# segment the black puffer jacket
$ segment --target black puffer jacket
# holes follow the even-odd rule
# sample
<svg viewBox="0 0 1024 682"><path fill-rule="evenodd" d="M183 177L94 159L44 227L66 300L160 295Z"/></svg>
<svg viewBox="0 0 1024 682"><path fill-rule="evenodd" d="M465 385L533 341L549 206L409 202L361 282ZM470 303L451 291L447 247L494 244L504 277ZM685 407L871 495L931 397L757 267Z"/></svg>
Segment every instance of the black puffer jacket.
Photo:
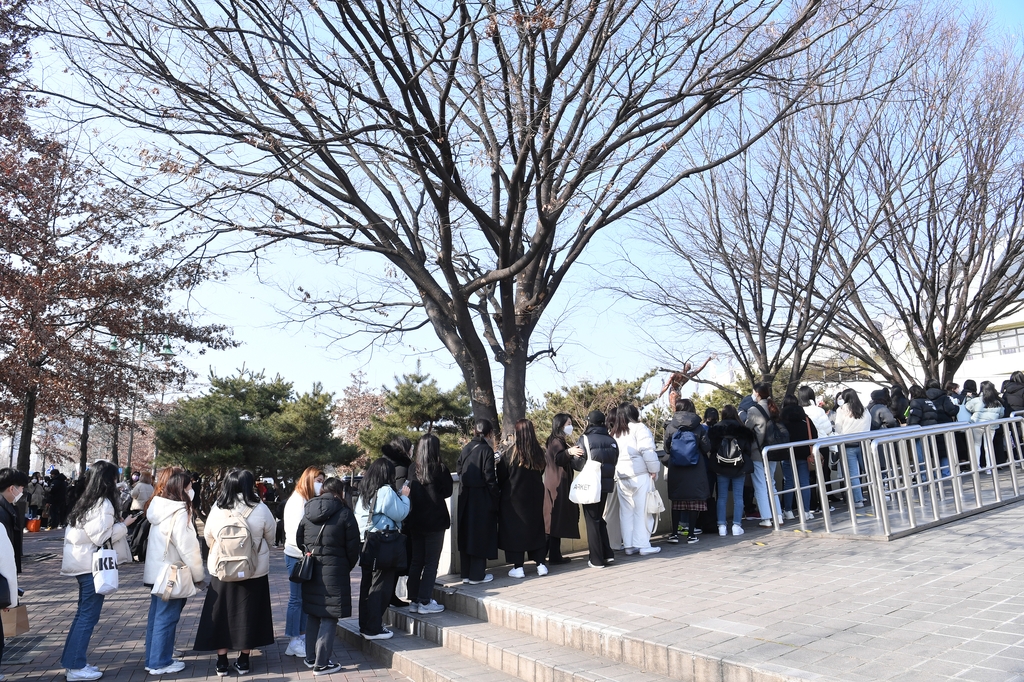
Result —
<svg viewBox="0 0 1024 682"><path fill-rule="evenodd" d="M710 490L708 485L706 456L710 449L710 440L701 425L700 418L693 412L676 412L666 428L663 452L659 453L659 459L668 467L667 490L669 499L674 501L691 500L706 500L710 495ZM694 466L676 466L672 464L669 449L672 437L678 431L689 431L694 433L697 446L701 454Z"/></svg>
<svg viewBox="0 0 1024 682"><path fill-rule="evenodd" d="M711 448L708 458L710 463L711 471L722 476L733 478L753 472L753 459L755 452L759 456L756 446L756 438L754 432L736 420L723 420L711 428L709 432L709 437ZM725 438L735 438L744 454L744 464L739 467L724 465L719 462L717 456L720 445Z"/></svg>
<svg viewBox="0 0 1024 682"><path fill-rule="evenodd" d="M382 456L390 461L394 464L396 473L396 489L401 490L405 483L409 475L409 469L412 463L410 459L407 455L401 455L396 458L382 453Z"/></svg>
<svg viewBox="0 0 1024 682"><path fill-rule="evenodd" d="M616 441L609 434L605 426L591 426L587 427L583 435L587 440L591 457L602 464L601 476L602 486L602 494L611 493L614 489L615 468L619 454ZM577 444L586 450L582 435Z"/></svg>
<svg viewBox="0 0 1024 682"><path fill-rule="evenodd" d="M780 421L787 429L790 435L790 442L796 442L817 439L818 435L817 429L801 407L797 405L790 405L782 408ZM794 454L797 460L806 459L811 453L809 445L794 447ZM785 456L782 461L789 461L789 451L781 451Z"/></svg>
<svg viewBox="0 0 1024 682"><path fill-rule="evenodd" d="M867 408L871 417L871 430L879 430L885 428L895 428L899 426L899 423L889 406L885 404L885 392L882 388L871 393L871 402Z"/></svg>
<svg viewBox="0 0 1024 682"><path fill-rule="evenodd" d="M358 562L360 546L360 533L354 515L345 503L330 494L325 494L307 501L296 535L296 543L300 548L306 546L313 551L314 560L312 580L302 583L303 612L320 618L349 618L352 614L351 602L350 571Z"/></svg>
<svg viewBox="0 0 1024 682"><path fill-rule="evenodd" d="M408 482L410 490L410 512L403 524L403 529L410 534L445 531L451 526L451 518L446 500L453 495L453 483L451 473L442 462L441 471L436 478L428 484L423 484L417 479L415 465L410 467Z"/></svg>
<svg viewBox="0 0 1024 682"><path fill-rule="evenodd" d="M947 392L937 388L931 388L926 390L926 397L935 405L937 412L937 423L951 423L956 421L959 411L958 405L952 401Z"/></svg>
<svg viewBox="0 0 1024 682"><path fill-rule="evenodd" d="M1005 406L1008 410L1006 416L1013 412L1024 410L1024 385L1013 381L1007 381L1003 387L1003 394L1002 396Z"/></svg>

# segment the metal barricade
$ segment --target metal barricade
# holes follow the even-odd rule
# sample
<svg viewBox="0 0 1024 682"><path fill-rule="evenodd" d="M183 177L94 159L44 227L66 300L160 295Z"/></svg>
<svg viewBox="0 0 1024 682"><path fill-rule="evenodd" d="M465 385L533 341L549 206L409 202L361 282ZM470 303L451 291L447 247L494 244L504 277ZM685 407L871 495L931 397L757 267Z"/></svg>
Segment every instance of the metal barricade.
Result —
<svg viewBox="0 0 1024 682"><path fill-rule="evenodd" d="M1024 498L1024 446L1024 411L999 420L967 423L959 422L925 427L911 426L800 441L764 447L760 450L770 497L774 493L780 499L791 493L794 499L795 517L802 531L882 539L890 539ZM776 460L779 452L785 452L784 459L792 469L794 485L775 490L770 458ZM802 484L795 449L810 446L814 464L814 479ZM813 517L806 508L803 491L816 491L821 502L821 518ZM839 479L827 480L829 452L834 449ZM774 530L778 531L784 523L774 498L770 502ZM831 502L841 495L845 497L847 510L833 511ZM853 503L858 490L865 497L863 511ZM850 471L855 458L860 467L859 476Z"/></svg>

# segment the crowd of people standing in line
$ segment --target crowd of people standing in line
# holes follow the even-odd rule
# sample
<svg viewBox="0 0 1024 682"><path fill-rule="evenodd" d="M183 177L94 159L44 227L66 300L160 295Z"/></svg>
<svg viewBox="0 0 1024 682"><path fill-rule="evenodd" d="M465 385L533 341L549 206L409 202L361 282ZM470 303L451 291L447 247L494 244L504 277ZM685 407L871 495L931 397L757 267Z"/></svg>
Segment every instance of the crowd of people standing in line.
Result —
<svg viewBox="0 0 1024 682"><path fill-rule="evenodd" d="M441 462L439 438L427 433L415 443L396 437L365 470L353 503L345 483L314 466L304 470L283 507L281 524L264 501L268 493L248 470L232 470L223 479L205 523L197 520L192 476L177 466L138 474L131 489L118 482L117 466L99 460L76 482L74 502L67 511L61 574L76 579L79 599L60 660L69 681L99 679L104 673L87 661L91 636L101 616L104 598L94 587L92 556L102 546L115 551L119 565L134 560L129 538L136 523L148 525L143 583L151 589L145 644L145 669L156 676L180 672L186 665L173 657L177 624L187 599L206 589L193 650L215 653L217 676L250 673L250 651L274 643L269 576L271 544L277 545L282 524L286 570L292 578L286 616L287 655L300 656L316 677L341 670L332 658L337 620L352 616L350 572L360 565L359 632L368 640L392 637L382 620L388 606L407 606L412 613L431 614L445 610L432 596L445 534L452 522L447 503L453 492L453 473ZM807 487L814 460L807 445L796 451L795 467L787 451L768 456L768 477L760 452L783 432L791 443L913 424L991 421L1024 408L1024 373L1015 372L999 393L991 382L913 386L905 397L899 388L874 390L866 407L852 388L839 394L828 413L806 385L776 404L769 384L759 383L739 404L707 409L700 418L691 399L678 398L659 451L636 406L625 402L606 414L591 411L579 437L569 445L576 426L569 414L556 414L543 447L530 420L518 420L509 440L496 449L494 427L488 420L475 421L473 438L462 448L456 468L461 488L456 520L462 582L477 585L494 580L486 565L503 551L513 579L525 579L527 560L541 577L553 566L571 561L561 553L562 539L578 537L581 510L588 535L588 567L604 569L616 561L606 522L609 496L615 496L624 554L653 555L650 495L664 469L672 521L667 543L698 543L704 519L712 519L720 535L741 535L748 505L760 526L772 526L772 509L785 522L801 508L812 518L815 504ZM44 480L8 467L0 471L0 578L7 582L10 606L17 606L24 515L14 505L27 494L31 516L39 514L39 488L47 505ZM591 460L599 465L600 493L593 503L575 504L569 493L573 478ZM853 508L867 504L857 485L863 470L863 452L851 443L836 468L849 467ZM393 542L397 537L408 560L394 565L368 555L367 546ZM996 444L991 454L981 429L975 429L975 449L990 465L1005 456ZM801 506L792 492L779 497L774 488L775 469L781 465L785 489L800 484ZM398 574L407 574L408 605L395 597ZM941 475L949 475L952 453L940 452ZM176 584L167 575L188 577Z"/></svg>

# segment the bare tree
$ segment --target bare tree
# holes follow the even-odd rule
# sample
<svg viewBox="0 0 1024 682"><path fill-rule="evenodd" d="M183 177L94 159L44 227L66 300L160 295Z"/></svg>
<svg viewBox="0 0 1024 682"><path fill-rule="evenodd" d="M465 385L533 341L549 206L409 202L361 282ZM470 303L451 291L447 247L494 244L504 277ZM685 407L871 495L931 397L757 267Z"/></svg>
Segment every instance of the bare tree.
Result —
<svg viewBox="0 0 1024 682"><path fill-rule="evenodd" d="M712 338L735 359L750 385L757 381L773 382L779 372L788 369L787 388L794 392L843 302L842 292L858 264L886 233L881 211L858 207L862 221L855 228L848 217L850 188L860 182L860 158L875 123L879 103L889 97L906 68L919 57L919 45L905 39L904 29L879 31L863 48L873 56L860 72L835 86L816 90L803 111L778 124L751 149L675 191L673 203L653 212L647 239L654 249L639 247L639 256L626 254L628 269L616 291L644 304L654 320L663 353L676 359L689 341ZM787 105L782 97L760 113L770 117ZM735 140L750 123L748 118L740 118L730 132Z"/></svg>
<svg viewBox="0 0 1024 682"><path fill-rule="evenodd" d="M527 366L552 350L530 348L531 337L542 315L597 231L631 215L681 181L738 153L798 107L806 95L866 60L858 38L887 13L896 0L613 0L609 2L558 0L528 6L518 0L378 1L225 0L214 4L180 0L53 0L51 16L41 21L92 91L82 102L139 129L163 134L159 149L146 150L147 173L163 174L162 198L174 197L225 235L250 235L231 248L254 251L285 240L328 255L360 251L358 290L309 295L348 329L393 336L429 325L460 367L478 417L497 418L492 359L502 374L504 426L525 415ZM755 99L769 86L789 92L789 105L716 155L687 164L679 150L735 113L739 98Z"/></svg>
<svg viewBox="0 0 1024 682"><path fill-rule="evenodd" d="M929 42L931 54L911 71L900 96L888 102L863 156L863 182L850 188L849 205L868 204L882 207L889 236L858 265L846 291L846 301L827 330L833 347L847 351L889 381L904 386L923 379L952 380L972 346L989 326L1024 308L1024 60L1020 43L995 45L985 24L979 21L966 25L948 19ZM851 215L860 229L860 215Z"/></svg>

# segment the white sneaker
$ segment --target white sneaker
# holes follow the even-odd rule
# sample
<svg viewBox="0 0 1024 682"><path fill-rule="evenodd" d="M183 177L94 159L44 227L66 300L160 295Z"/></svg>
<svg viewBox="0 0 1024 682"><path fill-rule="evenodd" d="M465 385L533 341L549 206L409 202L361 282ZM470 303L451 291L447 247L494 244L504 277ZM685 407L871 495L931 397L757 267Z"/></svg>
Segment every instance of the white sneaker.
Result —
<svg viewBox="0 0 1024 682"><path fill-rule="evenodd" d="M768 519L765 519L760 521L758 525L761 527L765 527L768 528L773 527L773 525L772 520Z"/></svg>
<svg viewBox="0 0 1024 682"><path fill-rule="evenodd" d="M737 524L733 524L732 528L732 532L733 536L743 535L744 531L741 525Z"/></svg>
<svg viewBox="0 0 1024 682"><path fill-rule="evenodd" d="M786 520L793 520L796 518L794 513L791 511L785 511L783 515L783 519Z"/></svg>
<svg viewBox="0 0 1024 682"><path fill-rule="evenodd" d="M303 636L297 636L290 639L288 647L286 648L285 655L300 657L305 657L305 640Z"/></svg>
<svg viewBox="0 0 1024 682"><path fill-rule="evenodd" d="M548 575L549 571L546 565L542 564L537 564L537 572L538 576L544 576Z"/></svg>
<svg viewBox="0 0 1024 682"><path fill-rule="evenodd" d="M149 674L158 675L176 673L182 671L186 667L184 661L173 661L171 664L165 667L156 669L151 669Z"/></svg>
<svg viewBox="0 0 1024 682"><path fill-rule="evenodd" d="M464 579L464 583L472 585L476 585L491 582L494 578L493 574L487 573L482 580L477 581L466 579Z"/></svg>
<svg viewBox="0 0 1024 682"><path fill-rule="evenodd" d="M628 547L624 549L624 553L627 555L633 555L637 554L638 550L637 548L633 547Z"/></svg>
<svg viewBox="0 0 1024 682"><path fill-rule="evenodd" d="M661 546L653 547L647 547L639 549L639 555L644 556L655 554L661 551Z"/></svg>
<svg viewBox="0 0 1024 682"><path fill-rule="evenodd" d="M509 571L508 575L513 578L520 579L525 579L525 572L523 567L517 567L519 568L514 568Z"/></svg>
<svg viewBox="0 0 1024 682"><path fill-rule="evenodd" d="M411 601L408 608L410 613L420 613L420 603L413 601ZM464 581L467 582L469 581Z"/></svg>
<svg viewBox="0 0 1024 682"><path fill-rule="evenodd" d="M723 537L727 536L727 526L723 524L722 525L718 525L718 528L719 536Z"/></svg>
<svg viewBox="0 0 1024 682"><path fill-rule="evenodd" d="M419 604L418 614L431 614L443 612L445 610L445 606L437 603L433 598L428 604Z"/></svg>
<svg viewBox="0 0 1024 682"><path fill-rule="evenodd" d="M71 682L90 680L96 680L102 677L103 673L98 670L92 670L88 668L84 668L75 670L69 669L66 672L66 679Z"/></svg>
<svg viewBox="0 0 1024 682"><path fill-rule="evenodd" d="M806 521L813 520L815 517L813 513L809 511L804 513L804 520Z"/></svg>
<svg viewBox="0 0 1024 682"><path fill-rule="evenodd" d="M596 565L591 562L588 559L588 567L593 568L599 569L603 569L607 567L606 565Z"/></svg>

